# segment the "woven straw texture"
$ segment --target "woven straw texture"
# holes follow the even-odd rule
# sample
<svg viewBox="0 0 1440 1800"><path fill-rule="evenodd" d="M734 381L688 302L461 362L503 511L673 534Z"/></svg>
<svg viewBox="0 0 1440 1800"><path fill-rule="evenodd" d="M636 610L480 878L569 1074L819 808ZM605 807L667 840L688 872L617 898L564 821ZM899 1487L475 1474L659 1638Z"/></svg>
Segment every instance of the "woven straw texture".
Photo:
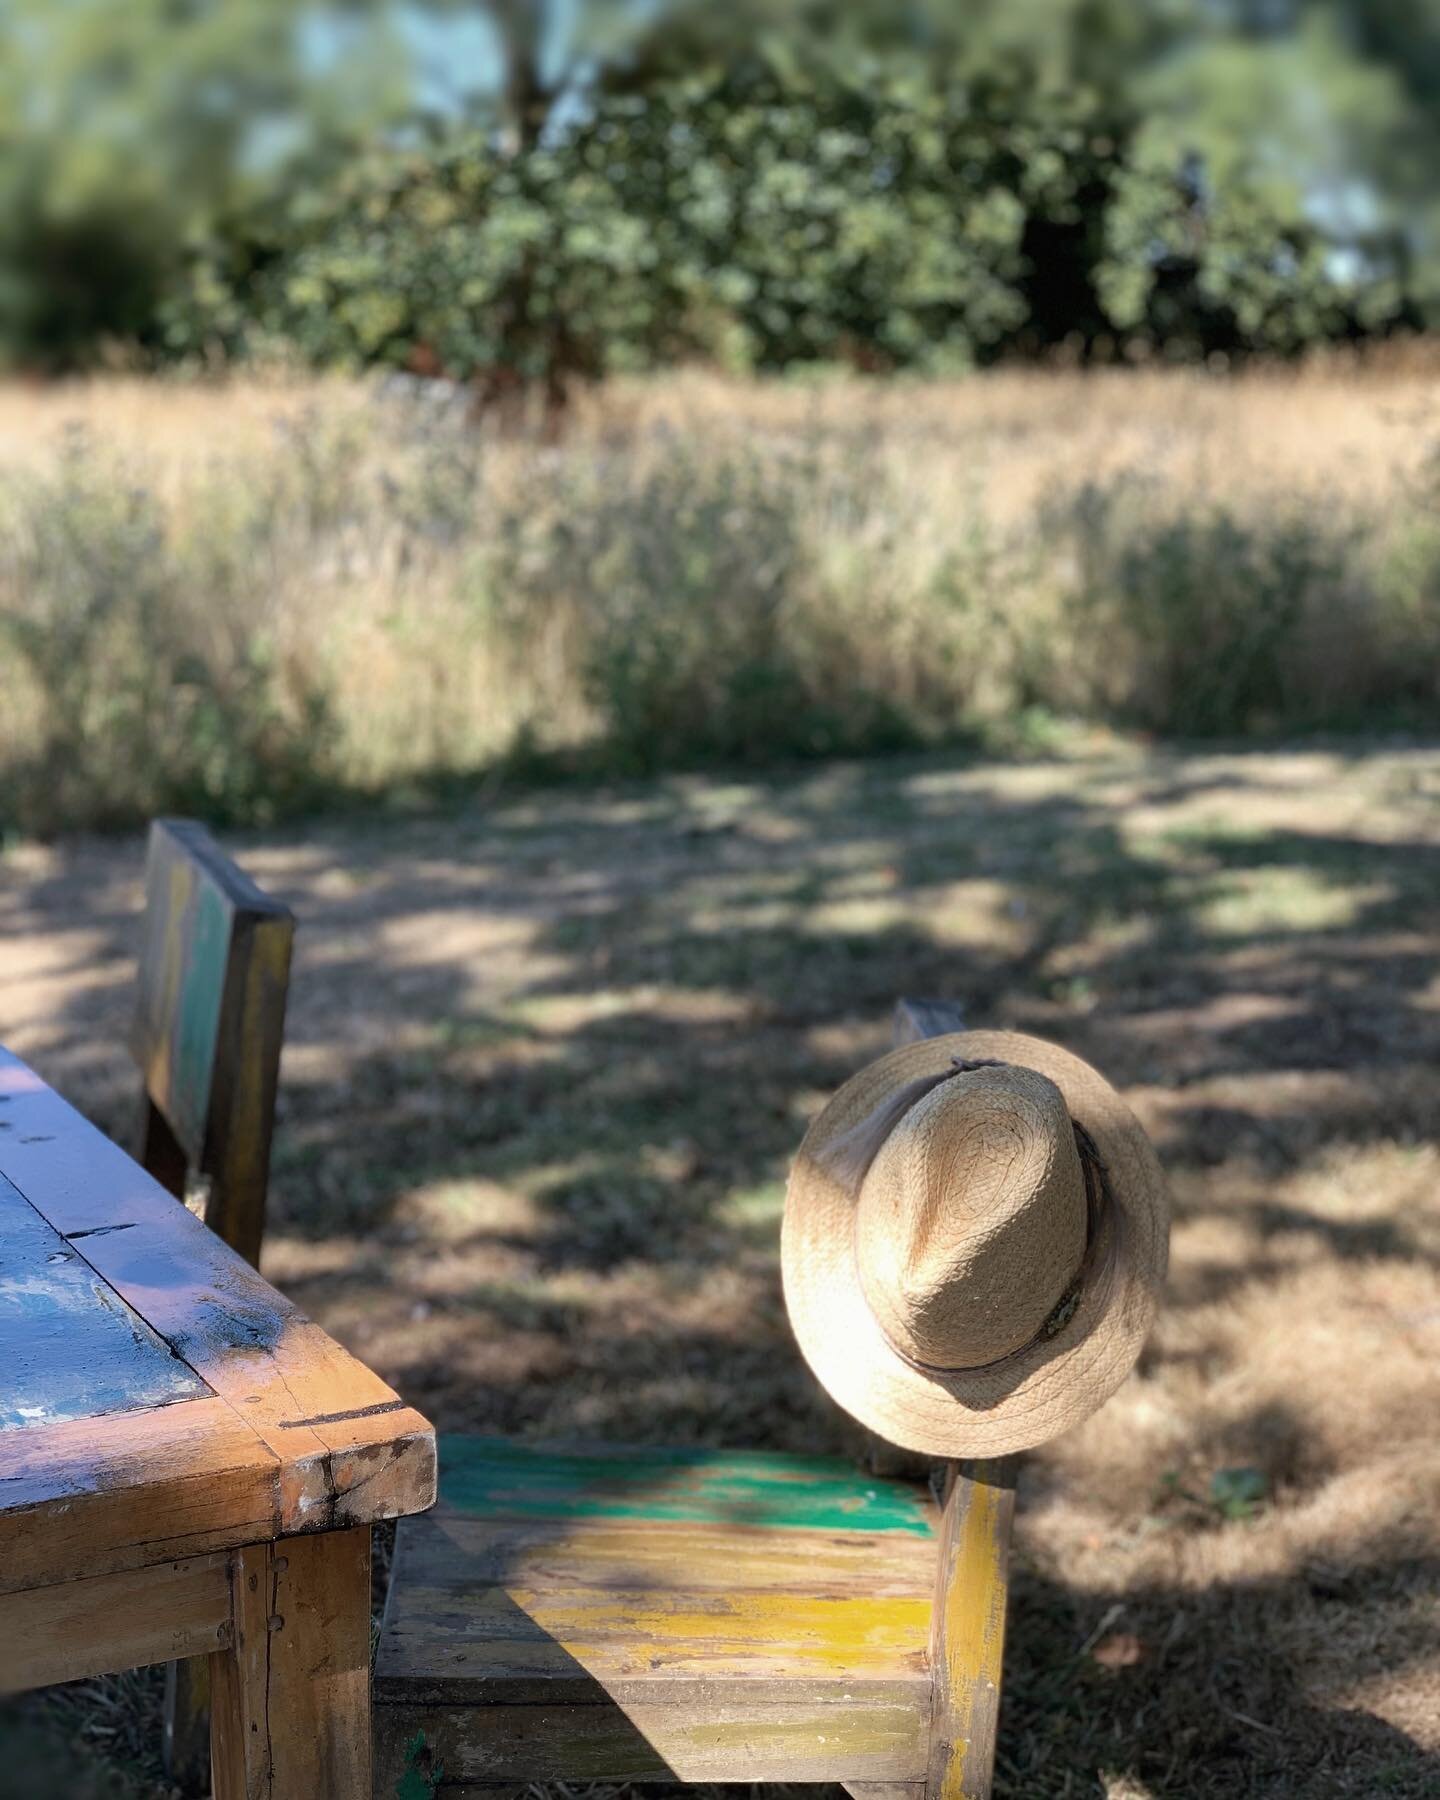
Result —
<svg viewBox="0 0 1440 1800"><path fill-rule="evenodd" d="M782 1238L785 1295L792 1326L811 1369L837 1402L876 1434L917 1452L945 1457L996 1456L1037 1446L1082 1421L1111 1395L1134 1366L1159 1303L1168 1252L1168 1205L1161 1169L1143 1129L1113 1087L1081 1058L1038 1039L1012 1033L972 1032L931 1039L892 1052L846 1082L810 1128L791 1172ZM1099 1203L1090 1209L1075 1124L1094 1146ZM884 1136L855 1154L878 1118ZM925 1087L953 1070L956 1060L979 1067Z"/></svg>

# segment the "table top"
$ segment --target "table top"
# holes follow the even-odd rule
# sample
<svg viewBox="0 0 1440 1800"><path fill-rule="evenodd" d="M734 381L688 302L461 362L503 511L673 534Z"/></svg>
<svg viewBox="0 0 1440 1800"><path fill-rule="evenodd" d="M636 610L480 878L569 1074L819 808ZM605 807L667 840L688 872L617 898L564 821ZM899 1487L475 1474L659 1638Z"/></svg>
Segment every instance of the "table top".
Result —
<svg viewBox="0 0 1440 1800"><path fill-rule="evenodd" d="M32 1207L9 1181L0 1176L0 1368L5 1374L0 1396L0 1429L30 1428L158 1406L211 1395L213 1391Z"/></svg>
<svg viewBox="0 0 1440 1800"><path fill-rule="evenodd" d="M0 1048L0 1593L304 1532L339 1528L423 1510L434 1498L435 1451L432 1427L374 1374L310 1321L19 1060Z"/></svg>

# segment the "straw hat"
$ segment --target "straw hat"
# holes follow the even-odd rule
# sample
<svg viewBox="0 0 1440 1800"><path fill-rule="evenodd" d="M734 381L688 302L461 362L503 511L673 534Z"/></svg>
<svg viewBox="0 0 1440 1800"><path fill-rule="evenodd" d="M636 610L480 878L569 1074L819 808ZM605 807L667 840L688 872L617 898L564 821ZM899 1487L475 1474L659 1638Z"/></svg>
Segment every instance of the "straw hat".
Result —
<svg viewBox="0 0 1440 1800"><path fill-rule="evenodd" d="M907 1448L941 1457L996 1456L1041 1444L1088 1416L1114 1392L1134 1365L1157 1307L1167 1261L1168 1209L1162 1173L1145 1132L1113 1087L1080 1058L1041 1040L1013 1033L969 1032L928 1039L894 1051L847 1081L809 1128L790 1176L781 1242L785 1297L793 1329L811 1369L836 1401L876 1434Z"/></svg>

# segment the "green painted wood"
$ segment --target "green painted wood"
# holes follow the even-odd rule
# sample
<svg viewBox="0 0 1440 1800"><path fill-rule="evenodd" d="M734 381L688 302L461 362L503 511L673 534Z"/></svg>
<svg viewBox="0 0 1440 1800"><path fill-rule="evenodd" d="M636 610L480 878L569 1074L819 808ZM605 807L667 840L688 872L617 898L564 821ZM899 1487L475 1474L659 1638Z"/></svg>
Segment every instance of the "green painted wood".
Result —
<svg viewBox="0 0 1440 1800"><path fill-rule="evenodd" d="M191 1165L209 1169L216 1136L233 1107L234 1063L242 1057L266 1066L272 1052L278 1060L279 1020L283 1020L284 969L280 971L280 994L268 1002L278 1021L269 1032L253 1017L254 999L247 1004L246 981L255 933L276 933L283 942L286 968L293 920L287 909L264 893L220 850L203 826L184 820L157 820L151 828L147 853L145 927L141 953L138 1008L132 1032L132 1047L152 1102L165 1117ZM252 1132L265 1129L269 1114L246 1122Z"/></svg>
<svg viewBox="0 0 1440 1800"><path fill-rule="evenodd" d="M439 1441L441 1502L457 1511L503 1517L623 1519L870 1533L889 1532L934 1536L934 1527L924 1491L865 1476L844 1460L686 1448L564 1449L518 1445L500 1439L442 1436Z"/></svg>
<svg viewBox="0 0 1440 1800"><path fill-rule="evenodd" d="M0 1430L21 1429L150 1408L210 1396L213 1392L140 1317L42 1217L11 1182L0 1175ZM123 1220L108 1229L124 1230Z"/></svg>

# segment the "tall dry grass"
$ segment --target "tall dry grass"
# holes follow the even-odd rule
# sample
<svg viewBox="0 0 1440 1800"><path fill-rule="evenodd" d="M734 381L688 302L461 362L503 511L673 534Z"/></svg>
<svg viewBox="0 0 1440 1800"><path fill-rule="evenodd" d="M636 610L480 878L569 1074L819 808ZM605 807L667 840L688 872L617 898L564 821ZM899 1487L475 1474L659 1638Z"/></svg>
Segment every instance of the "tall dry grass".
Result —
<svg viewBox="0 0 1440 1800"><path fill-rule="evenodd" d="M1002 374L957 384L735 384L697 375L607 389L583 403L560 442L486 432L444 391L256 378L217 387L125 382L0 392L0 821L40 833L182 807L228 818L266 818L345 791L393 789L520 759L563 756L623 770L966 739L1015 744L1063 718L1186 736L1422 722L1440 708L1440 379L1423 364L1380 370L1340 365L1219 380L1184 373Z"/></svg>

